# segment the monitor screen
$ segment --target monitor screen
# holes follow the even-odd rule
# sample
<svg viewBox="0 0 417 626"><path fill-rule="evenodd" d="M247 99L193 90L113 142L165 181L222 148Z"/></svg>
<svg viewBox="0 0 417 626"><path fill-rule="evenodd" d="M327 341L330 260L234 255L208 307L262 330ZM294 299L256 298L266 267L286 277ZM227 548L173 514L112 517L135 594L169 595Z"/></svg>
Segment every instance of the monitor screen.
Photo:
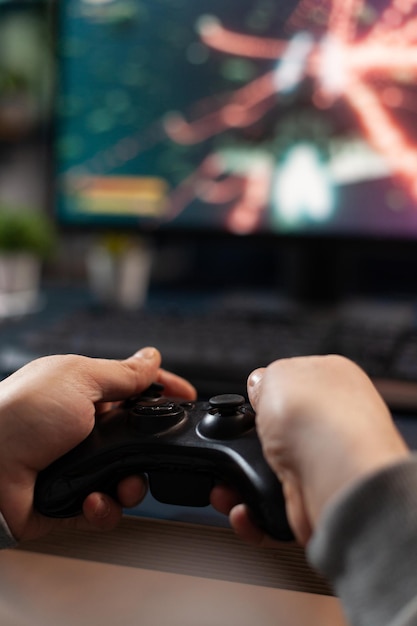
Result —
<svg viewBox="0 0 417 626"><path fill-rule="evenodd" d="M410 0L103 0L59 0L59 50L56 142L59 220L64 224L83 227L231 233L241 235L265 234L410 238L417 235L417 3Z"/></svg>

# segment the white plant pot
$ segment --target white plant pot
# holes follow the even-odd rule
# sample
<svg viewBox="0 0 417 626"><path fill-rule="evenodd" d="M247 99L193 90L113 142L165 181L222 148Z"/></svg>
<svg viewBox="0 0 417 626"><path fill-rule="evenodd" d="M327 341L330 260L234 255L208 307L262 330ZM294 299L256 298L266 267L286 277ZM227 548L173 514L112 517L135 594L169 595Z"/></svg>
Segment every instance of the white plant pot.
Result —
<svg viewBox="0 0 417 626"><path fill-rule="evenodd" d="M147 298L152 264L152 252L149 246L145 244L127 246L123 253L113 254L103 244L96 244L91 247L86 259L88 277L91 290L100 303L117 306L123 309L136 309L143 306Z"/></svg>
<svg viewBox="0 0 417 626"><path fill-rule="evenodd" d="M41 264L41 260L33 254L21 252L15 253L0 253L0 316L20 315L31 312L39 308L40 292Z"/></svg>

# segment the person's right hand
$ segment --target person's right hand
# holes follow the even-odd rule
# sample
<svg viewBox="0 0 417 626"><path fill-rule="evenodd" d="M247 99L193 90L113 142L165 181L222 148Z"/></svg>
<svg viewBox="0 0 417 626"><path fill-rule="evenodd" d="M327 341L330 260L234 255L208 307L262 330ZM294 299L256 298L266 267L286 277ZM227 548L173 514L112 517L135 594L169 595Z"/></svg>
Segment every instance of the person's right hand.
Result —
<svg viewBox="0 0 417 626"><path fill-rule="evenodd" d="M367 475L408 456L410 452L394 424L387 407L369 378L357 365L343 357L331 356L301 357L276 361L266 368L253 371L248 381L249 399L257 414L257 428L266 460L282 482L288 519L297 540L303 545L307 543L326 505L340 492ZM230 513L230 522L238 534L248 541L258 543L265 542L265 535L252 523L245 505L237 504L238 496L219 486L212 494L212 503L218 509Z"/></svg>

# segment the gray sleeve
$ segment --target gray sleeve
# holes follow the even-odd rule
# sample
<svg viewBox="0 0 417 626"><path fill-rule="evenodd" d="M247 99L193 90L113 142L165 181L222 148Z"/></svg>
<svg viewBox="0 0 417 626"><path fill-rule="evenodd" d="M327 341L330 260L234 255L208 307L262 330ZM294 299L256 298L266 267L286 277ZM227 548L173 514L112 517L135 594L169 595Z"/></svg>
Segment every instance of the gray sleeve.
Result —
<svg viewBox="0 0 417 626"><path fill-rule="evenodd" d="M417 455L412 455L409 459L383 470L354 486L332 501L325 510L307 550L308 557L312 565L326 576L340 599L350 626L417 626Z"/></svg>
<svg viewBox="0 0 417 626"><path fill-rule="evenodd" d="M0 511L0 549L11 548L16 546L17 542L12 535L8 526L3 516Z"/></svg>

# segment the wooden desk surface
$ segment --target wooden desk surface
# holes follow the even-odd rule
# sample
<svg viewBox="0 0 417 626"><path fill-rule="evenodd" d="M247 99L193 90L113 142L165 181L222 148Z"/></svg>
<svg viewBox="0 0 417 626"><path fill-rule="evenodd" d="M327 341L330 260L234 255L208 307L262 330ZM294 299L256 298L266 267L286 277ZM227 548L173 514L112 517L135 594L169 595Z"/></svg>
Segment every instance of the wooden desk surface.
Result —
<svg viewBox="0 0 417 626"><path fill-rule="evenodd" d="M84 533L56 533L41 541L25 544L24 548L0 552L0 626L168 626L278 626L346 626L338 600L331 593L326 584L309 569L299 548L284 545L272 551L245 546L231 531L173 522L126 518L116 531L106 534Z"/></svg>

